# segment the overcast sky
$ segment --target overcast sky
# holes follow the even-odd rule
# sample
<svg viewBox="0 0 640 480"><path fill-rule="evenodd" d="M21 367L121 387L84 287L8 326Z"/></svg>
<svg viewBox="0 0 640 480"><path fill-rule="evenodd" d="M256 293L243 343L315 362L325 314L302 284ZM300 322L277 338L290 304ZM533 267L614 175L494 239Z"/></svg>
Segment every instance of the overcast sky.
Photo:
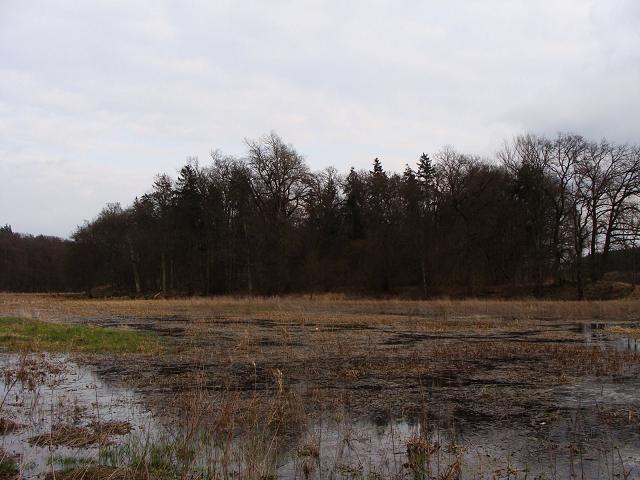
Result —
<svg viewBox="0 0 640 480"><path fill-rule="evenodd" d="M198 156L205 163L212 148L242 156L244 140L275 130L302 153L314 170L333 164L340 170L369 167L373 157L379 156L387 170L401 170L405 163L413 163L422 151L432 153L449 144L464 152L493 156L504 140L523 132L554 134L561 130L637 144L640 140L640 0L588 0L348 1L340 0L298 1L83 1L51 2L0 0L0 224L10 223L15 231L67 236L86 219L93 218L107 201L128 205L135 196L147 191L156 172L175 173L187 156Z"/></svg>

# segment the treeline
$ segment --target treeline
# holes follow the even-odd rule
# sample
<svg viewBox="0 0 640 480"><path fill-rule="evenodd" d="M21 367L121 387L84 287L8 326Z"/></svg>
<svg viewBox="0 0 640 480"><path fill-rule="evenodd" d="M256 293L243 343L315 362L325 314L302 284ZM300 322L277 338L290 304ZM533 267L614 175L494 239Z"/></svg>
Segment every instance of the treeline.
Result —
<svg viewBox="0 0 640 480"><path fill-rule="evenodd" d="M13 232L9 224L0 228L0 291L41 292L66 291L70 286L70 280L67 276L68 268L67 262L70 252L71 242L55 237L26 235Z"/></svg>
<svg viewBox="0 0 640 480"><path fill-rule="evenodd" d="M634 146L588 141L577 135L562 134L553 139L522 135L504 147L494 162L446 148L431 158L424 153L401 173L388 172L376 157L369 172L352 169L344 175L332 168L312 173L299 153L275 134L247 142L246 156L240 159L214 152L207 166L189 159L175 179L159 174L150 190L126 208L111 203L92 221L78 228L68 246L66 265L67 288L87 290L107 284L117 292L201 294L233 293L254 294L337 291L425 296L456 292L475 296L489 286L524 285L539 294L546 285L575 284L577 297L583 298L585 282L601 279L612 251L635 246L639 236L640 150Z"/></svg>

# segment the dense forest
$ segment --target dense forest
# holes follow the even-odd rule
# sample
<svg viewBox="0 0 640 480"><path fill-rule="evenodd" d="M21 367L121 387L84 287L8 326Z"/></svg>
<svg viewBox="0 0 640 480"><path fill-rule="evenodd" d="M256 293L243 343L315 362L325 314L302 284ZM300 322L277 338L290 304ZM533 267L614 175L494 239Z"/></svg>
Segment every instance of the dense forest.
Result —
<svg viewBox="0 0 640 480"><path fill-rule="evenodd" d="M405 294L417 297L456 293L476 296L489 286L523 286L536 295L549 285L571 284L576 296L582 299L586 283L601 279L613 256L620 262L620 252L637 246L640 239L640 148L603 141L595 142L568 133L549 138L525 135L506 143L495 159L485 159L446 148L431 156L422 154L401 173L387 171L377 157L368 172L352 169L344 175L332 168L313 173L295 148L273 133L262 138L247 141L245 158L236 158L214 151L206 165L190 158L175 177L158 175L149 191L126 208L109 203L93 220L77 228L70 240L16 234L7 226L0 230L0 290L36 291L109 289L121 294L266 294L337 291L378 294Z"/></svg>
<svg viewBox="0 0 640 480"><path fill-rule="evenodd" d="M69 289L71 284L67 279L67 260L70 253L71 242L55 237L25 235L13 232L9 225L0 227L0 291L36 292L57 291L64 291Z"/></svg>

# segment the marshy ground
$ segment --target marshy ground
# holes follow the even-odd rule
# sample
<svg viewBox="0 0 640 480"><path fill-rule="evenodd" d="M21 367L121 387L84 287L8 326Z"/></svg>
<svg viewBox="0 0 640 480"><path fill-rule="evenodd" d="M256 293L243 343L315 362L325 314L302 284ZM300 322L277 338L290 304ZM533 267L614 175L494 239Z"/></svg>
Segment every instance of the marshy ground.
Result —
<svg viewBox="0 0 640 480"><path fill-rule="evenodd" d="M355 300L339 296L152 300L86 300L44 295L0 295L0 338L4 376L2 382L0 477L51 478L564 478L640 478L640 314L640 301L631 299L604 302Z"/></svg>

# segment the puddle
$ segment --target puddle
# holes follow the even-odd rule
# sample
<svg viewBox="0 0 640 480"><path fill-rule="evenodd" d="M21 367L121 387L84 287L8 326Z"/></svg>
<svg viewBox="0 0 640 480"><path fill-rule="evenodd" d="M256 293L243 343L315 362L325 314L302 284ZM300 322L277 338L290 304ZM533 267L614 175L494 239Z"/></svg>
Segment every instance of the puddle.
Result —
<svg viewBox="0 0 640 480"><path fill-rule="evenodd" d="M569 328L573 331L582 334L582 341L587 344L596 344L615 349L616 351L636 352L640 352L640 340L628 336L611 334L607 332L607 328L619 326L630 327L638 327L638 323L630 323L629 322L620 324L614 323L581 323Z"/></svg>
<svg viewBox="0 0 640 480"><path fill-rule="evenodd" d="M328 421L314 425L303 440L278 467L278 478L534 478L578 478L589 479L612 478L636 478L640 473L640 441L637 434L634 438L596 435L589 436L589 425L576 428L576 420L568 414L555 419L553 424L545 429L530 430L514 428L510 425L494 425L484 428L454 426L424 428L416 419L389 420L385 422L366 420L334 422ZM458 468L459 476L446 476ZM416 445L423 447L417 451L423 456L416 455Z"/></svg>
<svg viewBox="0 0 640 480"><path fill-rule="evenodd" d="M0 447L17 461L24 479L43 478L43 474L52 470L52 462L59 463L72 459L97 460L101 445L77 448L61 445L51 445L49 434L56 425L64 425L70 429L92 431L91 425L126 425L125 431L130 428L135 432L143 433L154 429L154 422L150 413L132 391L103 382L91 369L77 364L63 355L35 355L21 356L13 354L0 353L0 368L3 374L0 380L0 417L8 419L21 427L0 436ZM123 442L123 437L117 434L102 438L103 445ZM38 435L44 435L41 446L34 445L32 439Z"/></svg>
<svg viewBox="0 0 640 480"><path fill-rule="evenodd" d="M624 376L626 377L590 378L576 384L564 385L555 388L554 393L557 399L557 405L561 407L579 407L612 406L624 406L628 408L633 408L640 409L640 378L637 376Z"/></svg>

